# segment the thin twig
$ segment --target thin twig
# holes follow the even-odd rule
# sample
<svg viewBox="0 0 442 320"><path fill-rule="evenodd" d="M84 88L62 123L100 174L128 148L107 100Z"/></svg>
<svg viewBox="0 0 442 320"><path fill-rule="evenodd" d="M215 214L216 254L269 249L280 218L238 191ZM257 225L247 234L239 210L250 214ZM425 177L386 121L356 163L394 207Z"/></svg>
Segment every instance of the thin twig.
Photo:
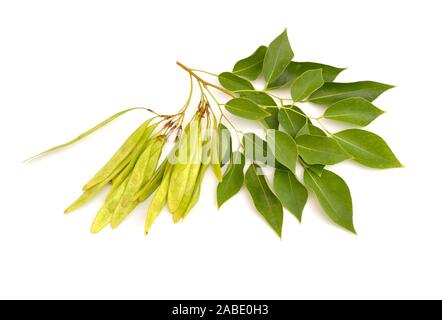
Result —
<svg viewBox="0 0 442 320"><path fill-rule="evenodd" d="M196 79L202 83L203 85L212 87L232 97L235 97L235 95L230 91L214 84L208 82L204 80L200 77L193 71L189 68L178 61L177 60L176 64L185 70Z"/></svg>

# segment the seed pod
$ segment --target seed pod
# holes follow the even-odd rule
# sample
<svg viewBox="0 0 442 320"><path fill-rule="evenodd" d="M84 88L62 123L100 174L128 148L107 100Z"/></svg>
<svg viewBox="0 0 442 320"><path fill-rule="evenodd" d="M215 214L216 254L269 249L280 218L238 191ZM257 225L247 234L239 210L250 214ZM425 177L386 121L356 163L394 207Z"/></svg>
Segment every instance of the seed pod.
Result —
<svg viewBox="0 0 442 320"><path fill-rule="evenodd" d="M138 128L130 136L113 156L95 176L85 185L83 189L86 190L98 184L110 176L115 169L120 165L123 160L127 158L147 131L151 131L149 135L156 129L157 124L154 124L148 127L148 126L152 119L150 119L145 122Z"/></svg>
<svg viewBox="0 0 442 320"><path fill-rule="evenodd" d="M158 216L161 212L165 205L167 201L168 192L171 174L174 167L167 161L164 174L163 179L149 206L145 226L145 236L148 233L153 223Z"/></svg>
<svg viewBox="0 0 442 320"><path fill-rule="evenodd" d="M127 185L116 209L112 217L111 226L115 229L133 209L132 203L135 196L145 183L151 179L155 171L162 148L166 140L166 136L158 136L151 140L143 153L138 160L130 176L129 176Z"/></svg>
<svg viewBox="0 0 442 320"><path fill-rule="evenodd" d="M164 145L167 140L167 136L160 136L152 147L151 154L151 156L148 163L142 185L144 185L151 180L155 173Z"/></svg>
<svg viewBox="0 0 442 320"><path fill-rule="evenodd" d="M138 160L141 155L146 148L148 143L149 143L149 138L151 134L150 130L146 130L146 131L142 138L138 143L134 149L130 154L128 158L129 160L128 165L114 178L112 180L113 189L117 187L129 176Z"/></svg>
<svg viewBox="0 0 442 320"><path fill-rule="evenodd" d="M163 162L155 173L151 180L147 183L145 185L135 196L133 199L133 201L137 200L138 202L142 202L149 198L152 194L160 185L164 175L166 164L166 162Z"/></svg>
<svg viewBox="0 0 442 320"><path fill-rule="evenodd" d="M89 201L98 194L101 190L108 182L106 181L107 182L103 182L100 184L96 185L92 188L85 191L83 193L79 198L66 209L65 209L64 213L67 214L77 209L82 206Z"/></svg>
<svg viewBox="0 0 442 320"><path fill-rule="evenodd" d="M168 205L171 212L178 210L187 187L192 181L188 181L190 174L195 175L195 169L192 163L194 158L198 152L201 141L201 118L197 117L191 124L186 127L183 138L179 143L179 151L178 149L179 162L175 165L171 174L169 190L168 191ZM198 164L200 164L200 160ZM196 179L196 175L194 179Z"/></svg>
<svg viewBox="0 0 442 320"><path fill-rule="evenodd" d="M197 203L199 199L200 195L202 182L204 177L204 175L209 166L208 164L203 164L201 167L195 186L195 188L192 194L192 196L186 210L183 215L183 218L185 218L191 210Z"/></svg>
<svg viewBox="0 0 442 320"><path fill-rule="evenodd" d="M23 161L27 162L54 151L71 145L88 136L102 127L106 125L124 114L131 111L136 110L146 109L144 108L136 107L134 108L130 108L119 112L108 118L102 122L92 128L81 134L72 140L68 142L62 144L51 148L31 157ZM148 109L146 110L150 111L152 110Z"/></svg>
<svg viewBox="0 0 442 320"><path fill-rule="evenodd" d="M183 219L186 217L191 210L197 203L199 199L200 195L202 182L205 174L210 164L210 161L211 155L209 152L208 158L209 157L208 162L204 162L201 166L201 167L195 186L192 196L188 205L183 215Z"/></svg>
<svg viewBox="0 0 442 320"><path fill-rule="evenodd" d="M184 193L178 208L176 211L172 211L174 223L176 223L183 219L188 207L194 192L195 187L200 171L201 167L202 155L202 151L203 147L202 146L201 134L199 131L199 136L197 150L192 159L189 174L185 186Z"/></svg>
<svg viewBox="0 0 442 320"><path fill-rule="evenodd" d="M162 179L165 173L166 166L171 165L169 159L176 153L178 146L177 142L175 144L167 156L163 161L152 177L149 182L145 184L141 190L135 195L134 200L136 199L140 202L142 202L149 198L152 193L160 186Z"/></svg>
<svg viewBox="0 0 442 320"><path fill-rule="evenodd" d="M113 173L113 174L103 181L97 185L87 190L85 190L81 196L65 210L65 214L69 213L77 209L85 204L96 196L106 184L107 184L117 175L123 170L126 165L127 167L127 160L126 160L118 166L118 167Z"/></svg>
<svg viewBox="0 0 442 320"><path fill-rule="evenodd" d="M91 228L91 233L97 233L110 223L114 212L126 187L128 179L127 179L121 184L113 190L111 192L106 199L105 203L100 209L97 214Z"/></svg>

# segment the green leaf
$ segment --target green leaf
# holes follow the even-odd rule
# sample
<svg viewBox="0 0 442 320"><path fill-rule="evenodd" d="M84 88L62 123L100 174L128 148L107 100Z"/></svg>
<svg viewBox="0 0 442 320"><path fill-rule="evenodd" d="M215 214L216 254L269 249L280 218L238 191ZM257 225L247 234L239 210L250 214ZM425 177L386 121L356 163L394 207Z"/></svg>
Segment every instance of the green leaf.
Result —
<svg viewBox="0 0 442 320"><path fill-rule="evenodd" d="M323 86L311 95L308 101L322 105L330 105L344 99L352 97L360 97L372 102L380 95L387 90L393 88L393 86L376 82L368 81L359 81L361 82L343 83L329 82L324 84Z"/></svg>
<svg viewBox="0 0 442 320"><path fill-rule="evenodd" d="M263 164L267 164L268 157L268 149L267 142L262 139L253 133L245 133L243 136L243 141L245 157L250 160L256 162Z"/></svg>
<svg viewBox="0 0 442 320"><path fill-rule="evenodd" d="M304 168L309 169L319 176L321 176L323 171L325 167L324 165L318 164L308 164L301 158L299 159Z"/></svg>
<svg viewBox="0 0 442 320"><path fill-rule="evenodd" d="M307 163L306 167L310 170L312 171L319 176L321 176L324 170L325 166L320 164L317 164L309 165Z"/></svg>
<svg viewBox="0 0 442 320"><path fill-rule="evenodd" d="M240 93L240 97L243 98L248 99L263 107L273 106L277 105L273 99L269 95L264 92L256 91L251 91L249 92L244 92ZM265 128L271 129L275 129L275 130L279 128L278 115L278 108L268 108L265 110L271 114L271 115L259 121L263 124Z"/></svg>
<svg viewBox="0 0 442 320"><path fill-rule="evenodd" d="M275 171L273 184L275 193L281 202L284 207L287 208L301 223L302 217L302 213L308 197L307 189L301 184L293 173L287 170L276 169Z"/></svg>
<svg viewBox="0 0 442 320"><path fill-rule="evenodd" d="M309 124L309 127L310 135L319 136L327 137L325 136L327 136L325 132L321 129L317 127L312 124Z"/></svg>
<svg viewBox="0 0 442 320"><path fill-rule="evenodd" d="M296 141L297 142L299 155L309 164L315 164L332 165L343 161L350 158L350 157L340 146L334 139L327 137L318 136L310 135L302 135L297 138Z"/></svg>
<svg viewBox="0 0 442 320"><path fill-rule="evenodd" d="M250 80L256 80L262 70L264 58L267 51L267 46L260 46L253 54L248 57L238 61L235 65L233 69L233 73L242 77L246 78Z"/></svg>
<svg viewBox="0 0 442 320"><path fill-rule="evenodd" d="M260 91L249 91L247 92L241 92L240 95L241 98L248 99L263 107L270 106L275 106L277 105L271 96L270 97L267 93Z"/></svg>
<svg viewBox="0 0 442 320"><path fill-rule="evenodd" d="M334 81L338 74L342 72L346 68L338 68L331 66L323 64L310 62L296 62L292 61L278 79L270 83L267 88L270 89L275 89L281 87L290 83L306 71L311 70L318 69L322 69L323 78L325 82L329 82Z"/></svg>
<svg viewBox="0 0 442 320"><path fill-rule="evenodd" d="M273 155L274 155L277 161L287 168L294 174L296 174L296 164L298 156L297 151L297 146L295 140L291 136L284 132L275 130L267 132L267 142Z"/></svg>
<svg viewBox="0 0 442 320"><path fill-rule="evenodd" d="M271 42L265 55L263 63L263 72L265 80L267 85L278 78L283 72L294 56L293 52L290 45L287 34L287 30L284 30L280 35Z"/></svg>
<svg viewBox="0 0 442 320"><path fill-rule="evenodd" d="M298 133L306 124L306 117L303 111L296 106L292 106L290 109L286 108L281 108L278 115L278 119L281 126L284 130L294 138L295 138Z"/></svg>
<svg viewBox="0 0 442 320"><path fill-rule="evenodd" d="M293 82L291 86L291 95L294 102L302 101L306 99L313 93L321 87L324 83L322 75L322 69L317 69L313 70L309 70L305 72L296 79Z"/></svg>
<svg viewBox="0 0 442 320"><path fill-rule="evenodd" d="M349 98L337 102L330 106L325 112L323 116L325 118L349 123L361 126L365 126L369 124L384 112L376 107L370 102L363 98L357 97Z"/></svg>
<svg viewBox="0 0 442 320"><path fill-rule="evenodd" d="M343 179L331 171L324 170L320 177L310 170L306 170L304 174L304 181L307 186L316 196L322 208L329 217L337 224L353 233L356 233L353 223L353 217L352 200L349 188Z"/></svg>
<svg viewBox="0 0 442 320"><path fill-rule="evenodd" d="M368 131L357 129L349 129L337 133L333 135L336 140L346 152L353 156L354 160L363 165L374 168L382 169L403 167L403 166L383 139L377 135Z"/></svg>
<svg viewBox="0 0 442 320"><path fill-rule="evenodd" d="M309 121L307 121L307 122L299 131L296 136L297 137L304 135L308 135L321 136L326 137L327 135L323 130L315 126Z"/></svg>
<svg viewBox="0 0 442 320"><path fill-rule="evenodd" d="M225 174L224 174L222 182L218 184L217 191L217 198L218 208L222 206L225 202L238 193L244 183L244 170L245 160L244 155L240 152L237 151L233 153L232 160Z"/></svg>
<svg viewBox="0 0 442 320"><path fill-rule="evenodd" d="M224 72L220 74L219 73L218 79L222 86L227 89L234 92L244 90L254 90L253 86L249 81L234 74L229 72Z"/></svg>
<svg viewBox="0 0 442 320"><path fill-rule="evenodd" d="M251 120L258 120L263 119L271 115L271 114L264 109L259 106L255 103L248 99L238 98L234 98L226 103L225 108L231 113L237 116Z"/></svg>
<svg viewBox="0 0 442 320"><path fill-rule="evenodd" d="M245 184L252 198L254 205L258 211L264 218L276 233L281 237L283 220L283 209L281 203L271 190L268 185L266 177L263 175L259 166L252 164L247 171L245 177Z"/></svg>
<svg viewBox="0 0 442 320"><path fill-rule="evenodd" d="M220 123L218 126L218 137L219 141L218 143L219 151L219 155L220 159L219 159L221 167L222 167L230 161L232 154L232 139L230 131L227 127Z"/></svg>
<svg viewBox="0 0 442 320"><path fill-rule="evenodd" d="M279 128L279 124L278 117L279 109L277 108L268 108L265 110L271 114L272 115L261 120L260 119L260 123L265 127L263 128L276 130Z"/></svg>

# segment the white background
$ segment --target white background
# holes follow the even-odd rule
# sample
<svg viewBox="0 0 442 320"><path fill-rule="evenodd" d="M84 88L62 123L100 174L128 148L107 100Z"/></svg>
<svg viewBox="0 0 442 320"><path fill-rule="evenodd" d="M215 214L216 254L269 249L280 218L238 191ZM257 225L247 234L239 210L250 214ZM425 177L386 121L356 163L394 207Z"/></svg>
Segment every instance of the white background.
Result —
<svg viewBox="0 0 442 320"><path fill-rule="evenodd" d="M440 121L442 110L440 95L442 67L440 1L189 1L39 1L1 0L0 5L0 127L2 144L0 186L0 298L207 298L261 298L442 298L442 239ZM248 55L260 44L267 44L287 26L297 61L311 60L350 68L337 79L342 81L373 80L397 85L375 102L388 112L367 128L384 137L407 168L376 172L351 163L337 165L334 170L346 180L352 191L357 237L330 224L311 197L306 208L302 225L286 212L282 242L255 212L245 189L217 212L215 196L216 183L212 173L207 174L200 203L183 224L173 225L169 214L163 212L146 239L142 234L147 202L139 207L119 229L94 235L89 233L89 226L104 196L68 216L62 214L63 210L79 193L81 187L146 115L142 110L126 115L79 144L29 164L22 164L21 160L42 149L65 141L119 110L133 106L150 106L163 113L172 113L182 106L188 91L188 76L174 64L176 60L218 73L230 69L236 60Z"/></svg>

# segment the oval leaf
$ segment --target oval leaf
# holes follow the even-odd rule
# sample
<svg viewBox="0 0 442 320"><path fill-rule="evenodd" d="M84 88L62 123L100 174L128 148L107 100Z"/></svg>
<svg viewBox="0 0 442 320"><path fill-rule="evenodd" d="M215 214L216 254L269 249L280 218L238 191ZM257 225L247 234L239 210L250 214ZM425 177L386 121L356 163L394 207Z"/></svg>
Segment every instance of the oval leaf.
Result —
<svg viewBox="0 0 442 320"><path fill-rule="evenodd" d="M276 130L279 128L279 124L278 117L279 109L277 108L269 108L265 110L271 114L271 115L261 120L260 121L264 128L268 129L272 129Z"/></svg>
<svg viewBox="0 0 442 320"><path fill-rule="evenodd" d="M346 68L338 68L331 66L323 64L311 62L296 62L292 61L278 79L270 83L267 88L270 89L275 89L283 86L290 83L306 71L311 70L318 69L322 69L322 75L325 82L329 82L334 81L338 74L342 72Z"/></svg>
<svg viewBox="0 0 442 320"><path fill-rule="evenodd" d="M301 223L302 217L302 213L308 197L307 189L301 184L293 173L287 170L276 169L275 172L273 184L274 184L274 190L276 195L279 199L284 207L287 208Z"/></svg>
<svg viewBox="0 0 442 320"><path fill-rule="evenodd" d="M356 234L356 233L353 223L353 219L352 200L349 188L343 179L331 171L324 170L320 177L310 170L306 170L304 174L304 181L307 186L316 196L322 208L329 217L333 221L340 226Z"/></svg>
<svg viewBox="0 0 442 320"><path fill-rule="evenodd" d="M361 82L343 83L329 82L324 84L323 86L312 94L308 100L311 102L322 105L330 105L344 99L352 97L360 97L372 102L380 95L387 90L393 88L393 86L371 81L359 81Z"/></svg>
<svg viewBox="0 0 442 320"><path fill-rule="evenodd" d="M301 158L300 157L300 162L305 169L309 169L319 176L321 176L323 171L324 170L325 166L320 164L311 164L313 165L308 164Z"/></svg>
<svg viewBox="0 0 442 320"><path fill-rule="evenodd" d="M337 133L333 135L336 140L346 152L353 156L354 160L363 165L374 168L381 169L403 167L403 166L396 157L385 141L377 135L368 131L357 129L349 129Z"/></svg>
<svg viewBox="0 0 442 320"><path fill-rule="evenodd" d="M335 164L341 162L350 158L350 157L340 146L336 141L331 138L327 137L318 136L310 135L302 135L297 138L296 141L298 148L299 155L309 164L317 164L330 165Z"/></svg>
<svg viewBox="0 0 442 320"><path fill-rule="evenodd" d="M339 121L345 122L361 126L365 126L369 124L384 112L376 107L370 102L363 98L356 97L350 98L339 101L330 106L325 112L323 116L324 118Z"/></svg>
<svg viewBox="0 0 442 320"><path fill-rule="evenodd" d="M239 97L250 100L263 107L271 106L275 106L277 105L271 96L264 92L258 91L250 91L246 92L241 92Z"/></svg>
<svg viewBox="0 0 442 320"><path fill-rule="evenodd" d="M299 130L299 131L296 136L297 137L304 135L308 135L321 136L326 137L327 135L323 130L315 126L309 121Z"/></svg>
<svg viewBox="0 0 442 320"><path fill-rule="evenodd" d="M217 200L218 208L222 206L225 202L238 193L244 183L244 170L245 160L244 155L240 152L234 152L232 157L232 161L223 177L222 182L218 184L217 191Z"/></svg>
<svg viewBox="0 0 442 320"><path fill-rule="evenodd" d="M256 91L246 92L240 93L240 97L243 98L248 99L263 107L273 106L277 105L273 99L269 95L264 92ZM278 108L268 108L265 110L271 114L271 115L259 121L263 126L268 129L275 129L275 130L279 128L278 115Z"/></svg>
<svg viewBox="0 0 442 320"><path fill-rule="evenodd" d="M290 170L294 174L296 174L296 164L298 156L297 151L297 146L295 140L291 136L286 133L281 131L272 130L267 133L267 142L270 149L278 162Z"/></svg>
<svg viewBox="0 0 442 320"><path fill-rule="evenodd" d="M241 98L234 98L226 103L225 108L231 113L237 116L248 119L253 120L258 120L263 119L271 115L271 114L250 100Z"/></svg>
<svg viewBox="0 0 442 320"><path fill-rule="evenodd" d="M287 30L284 30L280 35L271 42L267 50L263 63L263 72L265 80L267 85L278 78L283 72L294 56L293 52L290 45L287 34Z"/></svg>
<svg viewBox="0 0 442 320"><path fill-rule="evenodd" d="M234 92L244 90L254 90L253 86L249 81L229 72L224 72L220 74L219 73L218 80L222 86L227 89Z"/></svg>
<svg viewBox="0 0 442 320"><path fill-rule="evenodd" d="M233 69L233 73L242 77L246 78L250 80L256 80L262 70L264 57L267 51L267 46L260 46L253 54L248 57L238 61L235 65Z"/></svg>
<svg viewBox="0 0 442 320"><path fill-rule="evenodd" d="M262 139L253 133L247 133L243 135L243 143L244 147L245 157L253 162L258 162L261 164L268 164L268 149L267 142Z"/></svg>
<svg viewBox="0 0 442 320"><path fill-rule="evenodd" d="M314 92L320 88L324 83L322 75L322 69L317 69L313 70L309 70L305 72L296 79L293 82L291 86L291 95L294 102L302 101L306 99Z"/></svg>
<svg viewBox="0 0 442 320"><path fill-rule="evenodd" d="M263 175L259 166L252 164L247 171L245 177L245 184L252 198L255 207L277 234L281 238L283 219L283 209L281 203L271 190L268 185L266 177Z"/></svg>
<svg viewBox="0 0 442 320"><path fill-rule="evenodd" d="M290 109L286 108L282 108L279 110L278 119L281 126L284 130L294 138L296 137L298 133L306 124L307 119L303 111L296 106L292 106Z"/></svg>

